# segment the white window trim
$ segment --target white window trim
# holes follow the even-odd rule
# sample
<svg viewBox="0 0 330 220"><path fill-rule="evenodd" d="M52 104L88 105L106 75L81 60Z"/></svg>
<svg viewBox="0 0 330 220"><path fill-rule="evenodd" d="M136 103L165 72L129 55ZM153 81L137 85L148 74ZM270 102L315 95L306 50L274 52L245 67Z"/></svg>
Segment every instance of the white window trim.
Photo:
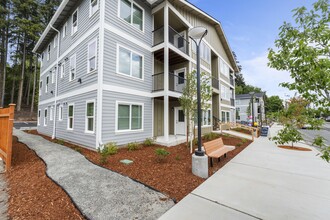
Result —
<svg viewBox="0 0 330 220"><path fill-rule="evenodd" d="M126 24L127 24L140 31L143 33L144 33L145 25L145 12L144 8L140 6L137 2L131 0L127 0L131 2L131 21L129 24L127 21L120 17L120 8L121 0L118 0L118 8L117 13L118 11L117 15L120 20L121 21L125 23ZM142 30L134 26L132 22L132 16L133 18L132 13L132 5L135 4L136 6L142 10L142 22L143 22L142 26Z"/></svg>
<svg viewBox="0 0 330 220"><path fill-rule="evenodd" d="M72 80L76 79L77 69L77 63L76 54L74 54L70 57L69 68L69 82L74 81ZM71 64L71 60L74 56L75 62L75 78L72 79L72 77L71 70L72 72Z"/></svg>
<svg viewBox="0 0 330 220"><path fill-rule="evenodd" d="M230 123L231 116L231 112L227 110L221 110L221 121L222 119L222 112L225 112L225 120L226 120L225 123L228 123L227 119L227 115L226 114L229 113L229 121Z"/></svg>
<svg viewBox="0 0 330 220"><path fill-rule="evenodd" d="M52 106L50 107L49 116L49 120L52 121L53 121L54 109L54 107Z"/></svg>
<svg viewBox="0 0 330 220"><path fill-rule="evenodd" d="M37 125L40 126L41 113L41 109L38 109L37 121Z"/></svg>
<svg viewBox="0 0 330 220"><path fill-rule="evenodd" d="M115 133L129 133L140 132L144 131L144 103L131 102L121 101L116 101L116 105L115 120ZM130 107L130 111L129 126L130 129L122 130L118 130L118 108L120 104L127 105L131 106ZM131 130L131 118L132 110L131 112L132 105L137 105L142 106L142 120L141 129Z"/></svg>
<svg viewBox="0 0 330 220"><path fill-rule="evenodd" d="M67 22L63 25L62 34L62 39L63 39L67 36L68 26L68 22Z"/></svg>
<svg viewBox="0 0 330 220"><path fill-rule="evenodd" d="M60 104L58 109L59 109L58 119L59 121L63 121L63 104Z"/></svg>
<svg viewBox="0 0 330 220"><path fill-rule="evenodd" d="M96 13L99 9L99 0L93 0L97 2L97 6L96 4L97 9L92 15L92 2L89 3L89 18L91 18L95 13L96 15Z"/></svg>
<svg viewBox="0 0 330 220"><path fill-rule="evenodd" d="M119 44L117 44L117 48L116 63L116 72L118 75L126 77L131 79L135 79L140 81L144 81L144 55L129 48L121 45ZM124 49L129 50L131 52L130 63L130 75L124 74L126 73L121 73L119 70L119 51L120 47ZM142 57L142 78L140 78L132 76L132 53L134 53Z"/></svg>
<svg viewBox="0 0 330 220"><path fill-rule="evenodd" d="M94 39L88 43L87 59L87 73L90 74L88 73L93 73L97 72L98 68L98 39L96 38ZM89 51L90 45L94 43L96 43L95 52L95 70L91 71L90 70L90 64L89 60L90 62Z"/></svg>
<svg viewBox="0 0 330 220"><path fill-rule="evenodd" d="M74 121L74 114L75 116L74 112L75 106L74 108L74 103L70 103L69 105L68 103L67 112L67 130L72 131L74 130L74 123L75 119ZM73 106L73 110L72 123L72 128L69 128L69 107L72 106Z"/></svg>
<svg viewBox="0 0 330 220"><path fill-rule="evenodd" d="M43 95L42 94L42 90L43 82L44 81L40 80L39 85L39 96ZM40 85L41 85L41 86L40 87Z"/></svg>
<svg viewBox="0 0 330 220"><path fill-rule="evenodd" d="M48 113L49 115L48 111L48 107L44 109L44 126L47 127L48 121ZM47 110L47 116L46 118L45 113Z"/></svg>
<svg viewBox="0 0 330 220"><path fill-rule="evenodd" d="M47 61L51 60L50 59L51 48L51 44L50 43L47 47Z"/></svg>
<svg viewBox="0 0 330 220"><path fill-rule="evenodd" d="M72 13L71 18L71 36L75 35L78 31L79 25L79 13L78 9L80 8L78 8ZM73 24L73 16L76 12L77 14L77 22L76 20L77 24L77 28L76 32L73 32L74 29Z"/></svg>
<svg viewBox="0 0 330 220"><path fill-rule="evenodd" d="M64 78L65 74L65 62L64 60L62 64L61 62L60 69L58 70L62 71L60 73L60 78Z"/></svg>
<svg viewBox="0 0 330 220"><path fill-rule="evenodd" d="M85 110L85 133L94 134L95 134L95 123L96 123L95 119L95 115L96 105L95 107L96 100L94 99L90 100L88 100L86 101ZM88 121L87 110L87 106L89 103L93 103L94 104L93 117L93 131L89 131L88 128Z"/></svg>
<svg viewBox="0 0 330 220"><path fill-rule="evenodd" d="M49 81L50 83L49 76L48 74L46 77L46 81L45 85L46 83L45 88L45 93L48 93L48 88L49 90L48 86L49 88ZM47 81L47 77L48 79L48 84Z"/></svg>

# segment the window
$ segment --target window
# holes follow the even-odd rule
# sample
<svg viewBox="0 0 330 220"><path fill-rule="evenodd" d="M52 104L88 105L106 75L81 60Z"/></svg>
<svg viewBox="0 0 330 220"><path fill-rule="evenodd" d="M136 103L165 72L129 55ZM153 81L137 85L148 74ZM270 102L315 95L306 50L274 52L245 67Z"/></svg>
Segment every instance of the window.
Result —
<svg viewBox="0 0 330 220"><path fill-rule="evenodd" d="M73 105L69 105L68 108L68 128L69 130L73 130L74 124L74 107Z"/></svg>
<svg viewBox="0 0 330 220"><path fill-rule="evenodd" d="M201 59L202 59L207 62L210 63L210 59L211 53L210 49L206 44L206 43L202 41L202 43L200 45L200 55ZM192 43L192 50L195 54L196 52L196 44Z"/></svg>
<svg viewBox="0 0 330 220"><path fill-rule="evenodd" d="M51 60L50 59L50 56L51 46L49 43L47 50L47 61Z"/></svg>
<svg viewBox="0 0 330 220"><path fill-rule="evenodd" d="M90 0L91 4L90 2L90 15L89 13L90 17L98 10L98 0Z"/></svg>
<svg viewBox="0 0 330 220"><path fill-rule="evenodd" d="M221 85L221 98L222 98L226 100L230 100L232 93L230 89L230 88L227 87L223 85Z"/></svg>
<svg viewBox="0 0 330 220"><path fill-rule="evenodd" d="M62 32L62 38L65 38L67 35L67 22L66 22L63 27Z"/></svg>
<svg viewBox="0 0 330 220"><path fill-rule="evenodd" d="M230 122L230 112L226 112L226 122Z"/></svg>
<svg viewBox="0 0 330 220"><path fill-rule="evenodd" d="M43 65L44 53L44 51L41 55L41 60L40 64L41 66L40 67L44 66Z"/></svg>
<svg viewBox="0 0 330 220"><path fill-rule="evenodd" d="M76 10L72 15L72 26L71 35L75 34L77 32L78 28L78 10Z"/></svg>
<svg viewBox="0 0 330 220"><path fill-rule="evenodd" d="M132 2L128 0L120 0L120 9L119 13L120 18L124 19L124 20L132 25L137 28L143 31L143 12L142 8L132 1Z"/></svg>
<svg viewBox="0 0 330 220"><path fill-rule="evenodd" d="M51 106L50 109L50 114L49 112L50 116L48 117L50 117L50 121L53 121L53 106Z"/></svg>
<svg viewBox="0 0 330 220"><path fill-rule="evenodd" d="M203 118L202 125L205 126L211 125L211 110L206 110L208 111L203 111L202 118Z"/></svg>
<svg viewBox="0 0 330 220"><path fill-rule="evenodd" d="M48 115L48 111L47 107L44 111L44 126L47 126L48 120L47 122L48 118L47 120Z"/></svg>
<svg viewBox="0 0 330 220"><path fill-rule="evenodd" d="M56 48L57 42L57 34L54 38L53 43L53 47Z"/></svg>
<svg viewBox="0 0 330 220"><path fill-rule="evenodd" d="M224 76L228 78L230 77L229 74L230 76L230 71L229 67L224 61L220 59L220 71Z"/></svg>
<svg viewBox="0 0 330 220"><path fill-rule="evenodd" d="M60 70L59 68L60 74L60 78L63 78L65 74L65 62L63 62L60 66Z"/></svg>
<svg viewBox="0 0 330 220"><path fill-rule="evenodd" d="M117 120L117 130L119 131L138 130L142 130L142 113L143 109L142 105L130 104L118 104L117 107L117 115L118 113Z"/></svg>
<svg viewBox="0 0 330 220"><path fill-rule="evenodd" d="M52 75L52 83L54 83L55 82L55 78L57 69L56 66L52 72L51 77Z"/></svg>
<svg viewBox="0 0 330 220"><path fill-rule="evenodd" d="M49 76L47 76L46 79L46 83L45 92L48 93L49 80Z"/></svg>
<svg viewBox="0 0 330 220"><path fill-rule="evenodd" d="M118 67L117 71L118 73L137 78L142 79L143 77L143 57L129 50L122 47L119 47L118 52L119 50L118 59Z"/></svg>
<svg viewBox="0 0 330 220"><path fill-rule="evenodd" d="M86 72L90 73L96 70L97 68L97 41L96 39L89 43L88 48L88 66L87 64L88 71Z"/></svg>
<svg viewBox="0 0 330 220"><path fill-rule="evenodd" d="M94 103L96 102L92 101L91 102L87 102L86 107L86 123L85 121L86 127L86 132L94 132L95 128L95 122L94 124L95 118L95 110L94 105L95 105Z"/></svg>
<svg viewBox="0 0 330 220"><path fill-rule="evenodd" d="M39 83L39 96L43 95L42 94L42 83L43 85L42 81L42 79Z"/></svg>
<svg viewBox="0 0 330 220"><path fill-rule="evenodd" d="M58 118L59 116L59 121L62 121L63 119L63 105L60 105L59 108L59 115Z"/></svg>
<svg viewBox="0 0 330 220"><path fill-rule="evenodd" d="M39 108L38 113L37 124L40 125L41 111Z"/></svg>
<svg viewBox="0 0 330 220"><path fill-rule="evenodd" d="M76 77L76 55L73 55L70 59L70 74L69 81L71 81L75 79Z"/></svg>
<svg viewBox="0 0 330 220"><path fill-rule="evenodd" d="M221 116L221 120L224 124L226 121L226 116L225 118L226 112L222 111L221 114L222 118Z"/></svg>

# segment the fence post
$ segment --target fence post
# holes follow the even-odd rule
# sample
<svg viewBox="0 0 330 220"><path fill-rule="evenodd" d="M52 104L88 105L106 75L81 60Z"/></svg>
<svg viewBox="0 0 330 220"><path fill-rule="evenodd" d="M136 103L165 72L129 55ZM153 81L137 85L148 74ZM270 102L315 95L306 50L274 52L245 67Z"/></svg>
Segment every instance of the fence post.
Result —
<svg viewBox="0 0 330 220"><path fill-rule="evenodd" d="M9 110L8 127L8 131L7 146L7 150L6 167L6 171L8 171L9 170L11 166L12 152L12 136L13 128L14 116L15 104L9 104Z"/></svg>

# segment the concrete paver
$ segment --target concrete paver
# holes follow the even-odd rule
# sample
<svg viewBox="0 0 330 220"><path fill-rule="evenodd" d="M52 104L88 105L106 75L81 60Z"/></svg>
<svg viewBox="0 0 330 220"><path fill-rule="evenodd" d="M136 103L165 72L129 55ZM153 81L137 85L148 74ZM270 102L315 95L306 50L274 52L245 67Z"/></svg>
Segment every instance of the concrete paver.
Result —
<svg viewBox="0 0 330 220"><path fill-rule="evenodd" d="M189 203L184 199L161 217L161 219L175 219L176 216L181 216L181 210L185 210L189 212L189 208L193 203L195 207L199 207L200 215L208 216L205 207L199 200L205 200L209 202L229 208L236 212L245 213L256 218L263 219L329 219L330 213L330 165L317 156L317 151L302 152L289 150L278 148L275 144L264 137L260 137L221 169L197 188L190 195L200 198L190 197ZM275 125L271 130L271 135L275 135L281 127ZM310 147L300 142L297 146ZM194 218L193 214L185 219ZM232 215L230 219L239 219Z"/></svg>
<svg viewBox="0 0 330 220"><path fill-rule="evenodd" d="M90 162L83 156L79 153L66 147L48 141L41 137L34 135L30 135L19 130L14 129L14 135L22 142L37 153L45 162L47 166L47 174L65 190L72 199L83 214L89 219L156 219L174 205L174 202L161 193L147 187L127 177L95 165Z"/></svg>

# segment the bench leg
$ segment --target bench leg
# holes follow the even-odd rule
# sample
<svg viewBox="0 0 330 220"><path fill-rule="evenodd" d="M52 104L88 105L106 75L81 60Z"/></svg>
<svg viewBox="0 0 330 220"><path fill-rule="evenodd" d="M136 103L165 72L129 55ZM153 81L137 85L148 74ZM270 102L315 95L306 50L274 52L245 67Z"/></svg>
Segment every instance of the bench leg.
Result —
<svg viewBox="0 0 330 220"><path fill-rule="evenodd" d="M211 156L210 159L210 166L213 167L213 160Z"/></svg>
<svg viewBox="0 0 330 220"><path fill-rule="evenodd" d="M224 154L225 159L227 156L227 152L226 154Z"/></svg>
<svg viewBox="0 0 330 220"><path fill-rule="evenodd" d="M220 162L220 156L218 159L218 162Z"/></svg>

